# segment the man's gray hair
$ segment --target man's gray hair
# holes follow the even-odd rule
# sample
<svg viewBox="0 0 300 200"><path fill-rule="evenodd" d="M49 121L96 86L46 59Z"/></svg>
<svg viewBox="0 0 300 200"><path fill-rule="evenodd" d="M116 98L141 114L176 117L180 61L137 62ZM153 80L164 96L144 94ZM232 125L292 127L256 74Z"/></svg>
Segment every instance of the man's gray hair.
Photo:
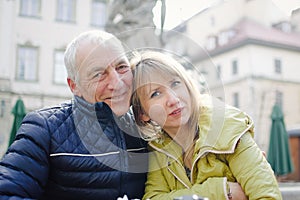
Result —
<svg viewBox="0 0 300 200"><path fill-rule="evenodd" d="M67 73L69 78L75 82L77 82L76 78L76 74L79 66L77 66L76 60L76 56L78 48L78 47L84 43L99 44L100 46L104 42L108 40L113 38L118 40L115 36L107 32L98 30L93 30L91 31L83 32L73 39L68 45L64 54L64 62L66 67Z"/></svg>

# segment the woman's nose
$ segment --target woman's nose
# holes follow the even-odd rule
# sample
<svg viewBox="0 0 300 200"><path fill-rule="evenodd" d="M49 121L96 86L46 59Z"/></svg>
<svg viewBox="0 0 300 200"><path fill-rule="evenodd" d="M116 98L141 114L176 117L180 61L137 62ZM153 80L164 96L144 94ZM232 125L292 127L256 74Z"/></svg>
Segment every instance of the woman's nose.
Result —
<svg viewBox="0 0 300 200"><path fill-rule="evenodd" d="M173 106L179 103L180 100L179 99L177 95L173 90L169 89L167 93L167 106Z"/></svg>

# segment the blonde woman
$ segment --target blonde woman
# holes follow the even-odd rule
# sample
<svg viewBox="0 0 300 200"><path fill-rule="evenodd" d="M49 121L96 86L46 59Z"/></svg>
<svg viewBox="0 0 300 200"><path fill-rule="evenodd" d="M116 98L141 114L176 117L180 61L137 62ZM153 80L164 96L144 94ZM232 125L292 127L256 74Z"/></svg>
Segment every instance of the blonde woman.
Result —
<svg viewBox="0 0 300 200"><path fill-rule="evenodd" d="M144 199L173 199L180 196L194 194L207 197L211 200L234 199L282 199L273 171L253 139L254 131L253 121L247 114L237 109L213 100L210 96L200 94L180 63L166 54L150 51L139 53L132 61L134 77L133 92L131 100L136 121L144 138L149 141L149 147L151 151L148 178L146 184ZM236 187L240 185L244 193L234 193L232 187Z"/></svg>

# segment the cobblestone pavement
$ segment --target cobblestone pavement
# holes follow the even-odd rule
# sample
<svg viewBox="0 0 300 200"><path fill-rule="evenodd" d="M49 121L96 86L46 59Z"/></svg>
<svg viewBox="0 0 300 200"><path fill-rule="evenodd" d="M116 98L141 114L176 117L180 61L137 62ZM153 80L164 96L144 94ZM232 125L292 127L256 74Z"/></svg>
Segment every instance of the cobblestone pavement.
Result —
<svg viewBox="0 0 300 200"><path fill-rule="evenodd" d="M282 194L283 200L300 200L300 182L287 182L285 183L279 183L280 190Z"/></svg>

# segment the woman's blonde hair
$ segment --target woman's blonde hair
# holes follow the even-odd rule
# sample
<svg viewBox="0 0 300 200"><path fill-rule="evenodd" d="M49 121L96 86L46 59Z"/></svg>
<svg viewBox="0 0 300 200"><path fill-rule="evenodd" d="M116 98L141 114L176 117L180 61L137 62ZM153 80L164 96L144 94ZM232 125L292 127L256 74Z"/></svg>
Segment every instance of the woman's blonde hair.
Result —
<svg viewBox="0 0 300 200"><path fill-rule="evenodd" d="M133 87L133 93L131 99L131 103L133 110L136 122L138 126L141 131L142 136L145 140L150 141L155 140L161 138L163 132L162 132L157 124L151 121L147 122L141 121L141 116L144 112L141 102L140 97L146 93L142 90L142 86L150 82L153 72L157 72L164 77L164 76L168 77L172 76L180 78L186 86L191 98L191 104L192 112L190 117L188 121L189 127L188 133L194 133L197 127L199 116L200 103L199 102L200 98L199 97L200 93L197 88L192 79L182 65L174 58L170 56L165 52L151 51L148 50L133 54L135 55L131 60L131 65L133 72L134 76Z"/></svg>

